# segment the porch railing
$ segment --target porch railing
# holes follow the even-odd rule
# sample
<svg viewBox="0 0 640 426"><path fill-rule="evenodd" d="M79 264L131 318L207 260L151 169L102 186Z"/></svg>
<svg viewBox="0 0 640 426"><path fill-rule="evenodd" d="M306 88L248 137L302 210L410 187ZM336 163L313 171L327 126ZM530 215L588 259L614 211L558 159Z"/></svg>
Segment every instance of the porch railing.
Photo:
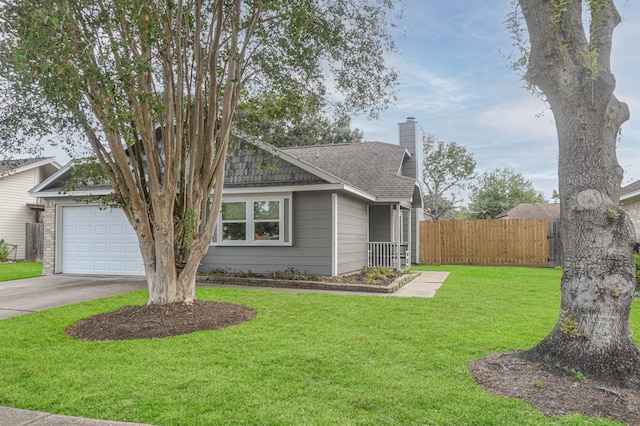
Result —
<svg viewBox="0 0 640 426"><path fill-rule="evenodd" d="M409 269L411 266L411 255L409 247L407 243L382 242L368 242L368 266L376 268L381 267L400 270Z"/></svg>

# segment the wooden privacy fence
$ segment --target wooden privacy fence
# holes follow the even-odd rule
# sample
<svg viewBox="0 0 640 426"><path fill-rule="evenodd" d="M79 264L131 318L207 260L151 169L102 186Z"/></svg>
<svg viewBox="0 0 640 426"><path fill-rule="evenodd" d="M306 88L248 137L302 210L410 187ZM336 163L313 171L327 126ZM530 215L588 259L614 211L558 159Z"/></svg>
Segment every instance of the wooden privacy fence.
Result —
<svg viewBox="0 0 640 426"><path fill-rule="evenodd" d="M420 223L420 264L432 265L447 264L491 265L513 265L546 267L550 265L549 258L548 228L547 219L496 219L492 220L446 221L424 221Z"/></svg>
<svg viewBox="0 0 640 426"><path fill-rule="evenodd" d="M44 244L44 223L26 223L25 246L25 260L30 261L42 262L43 258Z"/></svg>

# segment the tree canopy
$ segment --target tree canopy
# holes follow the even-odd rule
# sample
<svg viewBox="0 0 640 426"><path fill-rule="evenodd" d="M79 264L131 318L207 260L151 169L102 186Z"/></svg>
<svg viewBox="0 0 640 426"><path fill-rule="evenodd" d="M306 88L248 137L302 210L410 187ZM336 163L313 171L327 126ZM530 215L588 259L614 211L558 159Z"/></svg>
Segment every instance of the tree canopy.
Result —
<svg viewBox="0 0 640 426"><path fill-rule="evenodd" d="M471 198L469 207L472 217L479 219L495 218L499 214L507 211L521 203L545 202L543 194L535 190L531 181L526 179L521 173L508 169L497 169L491 172L487 172L480 176L477 184L472 189Z"/></svg>
<svg viewBox="0 0 640 426"><path fill-rule="evenodd" d="M187 302L195 298L195 275L199 262L209 247L220 209L225 162L236 106L274 94L289 101L287 107L293 109L304 99L325 97L329 83L343 94L347 108L373 114L385 107L392 98L397 73L386 65L384 56L395 49L387 30L392 17L393 1L319 0L225 0L181 2L150 0L54 0L44 3L39 0L0 1L0 133L5 151L16 150L32 139L57 134L89 145L113 187L114 197L138 235L149 287L149 303Z"/></svg>
<svg viewBox="0 0 640 426"><path fill-rule="evenodd" d="M234 126L245 134L254 136L267 143L279 147L302 146L321 144L356 143L364 141L364 135L360 130L351 128L351 118L342 108L328 108L323 100L306 99L294 112L282 107L283 100L278 99L274 96L270 96L268 100L256 100L239 106L236 115Z"/></svg>

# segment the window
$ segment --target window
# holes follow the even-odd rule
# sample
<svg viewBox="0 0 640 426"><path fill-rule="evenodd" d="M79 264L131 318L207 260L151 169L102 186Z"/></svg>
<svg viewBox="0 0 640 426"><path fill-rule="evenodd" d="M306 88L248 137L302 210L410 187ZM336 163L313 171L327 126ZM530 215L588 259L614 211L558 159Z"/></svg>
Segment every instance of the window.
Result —
<svg viewBox="0 0 640 426"><path fill-rule="evenodd" d="M223 200L219 222L214 239L214 243L220 245L290 245L291 194L282 196L259 196L245 198L235 197L230 197Z"/></svg>
<svg viewBox="0 0 640 426"><path fill-rule="evenodd" d="M222 241L246 241L246 202L231 202L222 204L221 218L222 222Z"/></svg>

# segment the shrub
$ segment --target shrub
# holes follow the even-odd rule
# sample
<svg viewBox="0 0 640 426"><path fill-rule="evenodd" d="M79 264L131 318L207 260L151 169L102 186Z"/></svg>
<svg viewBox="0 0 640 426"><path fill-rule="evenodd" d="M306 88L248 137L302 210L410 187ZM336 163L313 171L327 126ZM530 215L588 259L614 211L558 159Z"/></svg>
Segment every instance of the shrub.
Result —
<svg viewBox="0 0 640 426"><path fill-rule="evenodd" d="M368 267L363 269L364 277L367 284L375 285L379 285L385 282L385 280L389 278L398 276L398 273L388 268L381 267L377 268Z"/></svg>
<svg viewBox="0 0 640 426"><path fill-rule="evenodd" d="M9 248L7 244L5 244L4 240L0 238L0 262L6 262L8 261L9 253Z"/></svg>

